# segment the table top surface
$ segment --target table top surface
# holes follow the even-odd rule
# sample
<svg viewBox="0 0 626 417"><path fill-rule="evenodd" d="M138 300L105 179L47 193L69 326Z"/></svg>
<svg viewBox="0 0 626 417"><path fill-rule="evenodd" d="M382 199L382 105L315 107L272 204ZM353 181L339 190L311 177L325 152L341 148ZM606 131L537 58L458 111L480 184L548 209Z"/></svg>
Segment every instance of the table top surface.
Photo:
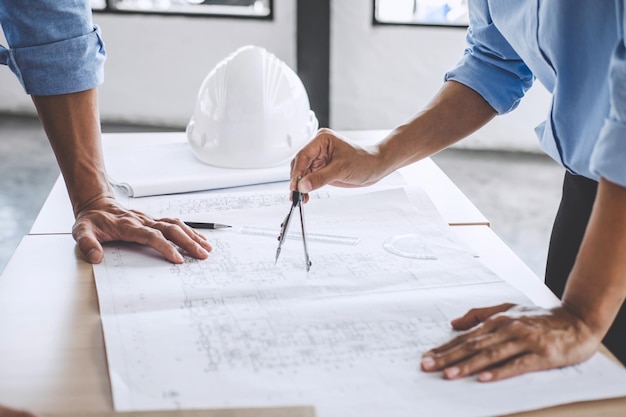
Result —
<svg viewBox="0 0 626 417"><path fill-rule="evenodd" d="M62 181L58 181L45 204L29 236L23 239L0 278L0 393L0 403L41 412L45 416L144 416L226 417L271 416L307 417L316 415L311 405L290 408L170 411L143 413L114 413L97 296L91 265L81 259L70 232L73 219ZM502 278L521 291L536 304L545 307L557 306L558 300L519 258L493 233L484 217L429 158L404 170L403 176L416 179L415 183L423 186L445 219L456 226L452 229L479 257L480 261ZM608 400L571 404L515 415L520 416L584 416L589 415L626 416L626 397ZM364 132L365 141L370 135L382 136L383 132ZM125 136L109 136L116 140ZM465 219L458 222L451 219Z"/></svg>

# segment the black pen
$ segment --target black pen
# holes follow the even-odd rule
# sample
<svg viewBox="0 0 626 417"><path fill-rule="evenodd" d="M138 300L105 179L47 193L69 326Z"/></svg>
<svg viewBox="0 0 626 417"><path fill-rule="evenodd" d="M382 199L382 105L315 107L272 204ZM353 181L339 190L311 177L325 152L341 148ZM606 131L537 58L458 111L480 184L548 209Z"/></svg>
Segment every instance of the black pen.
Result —
<svg viewBox="0 0 626 417"><path fill-rule="evenodd" d="M195 222L183 222L188 226L193 228L204 229L214 229L229 228L233 226L217 223Z"/></svg>

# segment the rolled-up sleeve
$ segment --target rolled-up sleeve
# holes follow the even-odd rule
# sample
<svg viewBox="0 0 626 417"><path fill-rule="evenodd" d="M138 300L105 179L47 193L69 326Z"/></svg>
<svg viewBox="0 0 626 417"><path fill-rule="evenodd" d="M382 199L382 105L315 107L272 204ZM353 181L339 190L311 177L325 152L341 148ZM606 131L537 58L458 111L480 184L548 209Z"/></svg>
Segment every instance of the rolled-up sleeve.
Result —
<svg viewBox="0 0 626 417"><path fill-rule="evenodd" d="M453 80L472 88L484 98L498 114L503 114L511 111L516 107L528 89L532 86L534 79L532 72L517 54L492 22L486 2L470 2L470 24L466 38L468 45L462 58L457 65L445 74L445 80Z"/></svg>
<svg viewBox="0 0 626 417"><path fill-rule="evenodd" d="M624 37L624 31L626 27L626 4L622 4L621 10L622 18L621 39L616 48L611 60L609 73L610 107L609 117L605 120L591 158L591 169L594 174L626 187L626 41Z"/></svg>
<svg viewBox="0 0 626 417"><path fill-rule="evenodd" d="M38 2L36 6L29 4L23 6L21 0L0 0L0 20L10 47L0 49L0 63L8 65L18 78L27 94L36 95L51 95L71 93L91 89L101 84L104 79L104 65L106 54L100 31L92 22L88 1L51 0Z"/></svg>

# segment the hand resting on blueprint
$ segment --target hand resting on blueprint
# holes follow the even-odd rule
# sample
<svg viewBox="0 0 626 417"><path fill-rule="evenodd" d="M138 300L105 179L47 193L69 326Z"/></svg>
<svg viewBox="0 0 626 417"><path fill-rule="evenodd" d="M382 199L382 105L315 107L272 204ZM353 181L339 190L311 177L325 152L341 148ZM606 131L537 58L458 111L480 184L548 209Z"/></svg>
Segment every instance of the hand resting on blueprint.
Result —
<svg viewBox="0 0 626 417"><path fill-rule="evenodd" d="M523 309L506 304L494 307L472 310L464 316L452 322L454 328L462 330L477 327L428 353L422 358L422 368L429 371L442 370L445 377L450 379L476 373L480 381L498 380L532 371L560 367L580 362L588 358L597 350L623 304L626 292L625 272L626 264L623 254L626 250L626 219L623 214L626 207L626 188L601 178L591 217L559 307L549 310Z"/></svg>
<svg viewBox="0 0 626 417"><path fill-rule="evenodd" d="M181 263L185 260L178 250L176 245L192 256L201 259L207 258L211 247L204 236L184 224L181 220L168 218L154 219L147 215L134 210L129 210L121 206L114 198L106 196L92 200L78 211L72 233L81 251L88 261L92 263L99 263L103 257L103 250L100 242L119 241L134 242L150 246L159 252L168 260L175 263Z"/></svg>
<svg viewBox="0 0 626 417"><path fill-rule="evenodd" d="M35 415L29 412L25 411L17 410L0 405L0 417L36 417Z"/></svg>
<svg viewBox="0 0 626 417"><path fill-rule="evenodd" d="M453 328L466 331L449 342L433 349L423 355L421 365L424 372L442 371L445 379L456 379L477 373L477 379L482 382L495 381L534 371L543 370L575 364L588 359L597 350L601 339L581 319L564 307L558 307L550 310L537 307L525 307L506 303L491 307L472 309L463 316L452 321Z"/></svg>

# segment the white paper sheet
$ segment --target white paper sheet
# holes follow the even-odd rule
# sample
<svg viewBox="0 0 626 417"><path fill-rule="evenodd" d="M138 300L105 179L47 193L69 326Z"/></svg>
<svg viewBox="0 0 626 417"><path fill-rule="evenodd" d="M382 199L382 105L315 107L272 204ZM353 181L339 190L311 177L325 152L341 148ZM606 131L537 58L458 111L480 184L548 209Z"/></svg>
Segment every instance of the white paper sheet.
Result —
<svg viewBox="0 0 626 417"><path fill-rule="evenodd" d="M239 209L264 207L272 205L286 205L290 194L288 181L275 182L221 189L200 191L170 195L153 195L134 198L126 194L116 193L116 197L125 207L141 211L156 218L165 217L179 217L185 220L192 220L210 222L220 222L214 215L221 212ZM309 194L312 200L321 199L337 196L361 194L390 189L407 187L411 197L415 199L414 203L423 210L430 210L429 217L438 218L437 210L432 202L421 188L408 185L400 173L394 172L375 184L368 187L346 188L326 186Z"/></svg>
<svg viewBox="0 0 626 417"><path fill-rule="evenodd" d="M178 142L171 143L139 144L130 144L124 148L114 147L105 151L105 160L110 181L114 186L123 190L128 196L135 197L181 193L255 184L268 183L288 180L290 171L289 162L273 167L258 169L231 169L212 166L202 163L194 155L183 135Z"/></svg>
<svg viewBox="0 0 626 417"><path fill-rule="evenodd" d="M528 375L498 383L482 384L470 378L450 382L419 370L420 354L452 336L448 321L472 307L509 301L528 304L529 300L485 268L450 238L442 221L415 207L401 189L358 195L320 199L305 206L308 231L362 237L357 246L310 242L309 251L313 263L310 274L305 272L301 241L287 240L277 265L273 265L277 240L224 229L207 233L215 248L207 261L189 259L182 265L171 265L149 249L126 245L108 246L103 264L94 265L110 371L115 408L120 411L188 408L211 408L314 404L319 417L417 416L481 416L505 414L567 402L626 395L626 372L600 355L579 366ZM220 212L232 220L258 227L277 227L288 207L273 205ZM426 260L396 256L382 247L390 237L409 233L420 235L437 258Z"/></svg>

